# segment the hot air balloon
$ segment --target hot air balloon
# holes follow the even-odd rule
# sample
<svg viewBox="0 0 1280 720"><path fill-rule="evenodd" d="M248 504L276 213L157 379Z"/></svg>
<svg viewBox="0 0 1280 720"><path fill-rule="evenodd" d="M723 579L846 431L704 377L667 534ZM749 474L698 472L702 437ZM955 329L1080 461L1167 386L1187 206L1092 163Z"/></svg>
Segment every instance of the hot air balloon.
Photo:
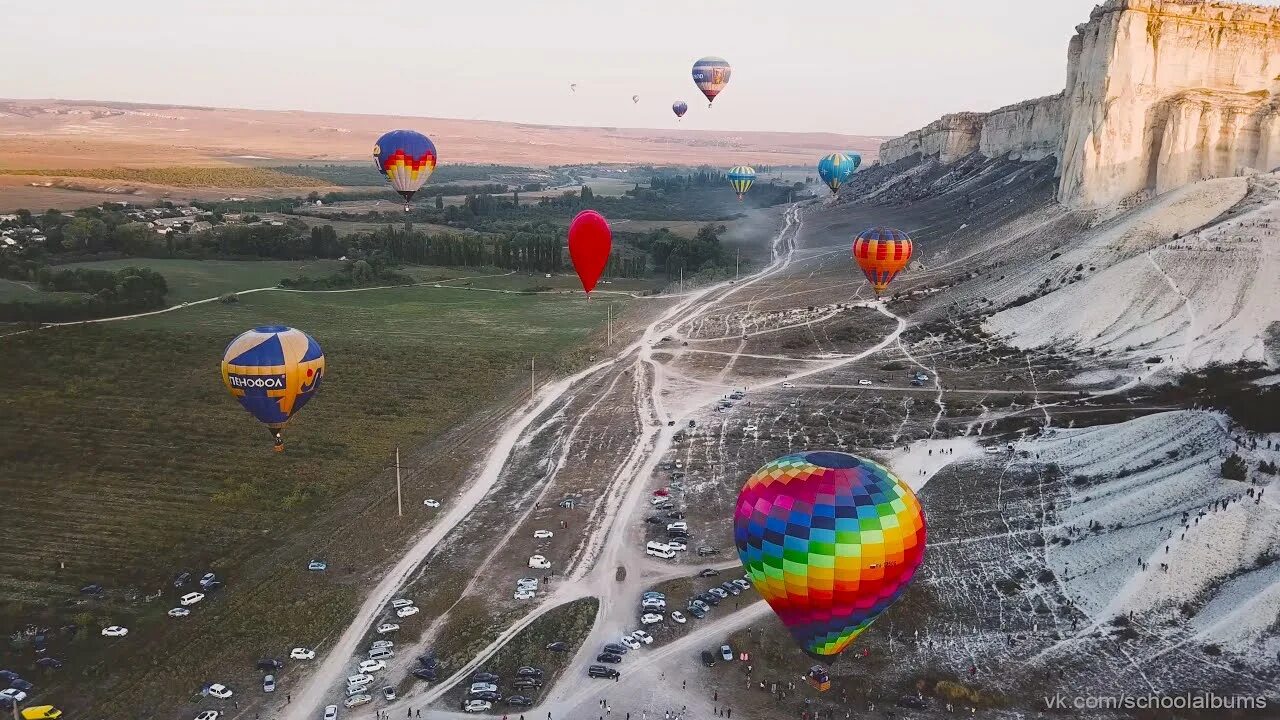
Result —
<svg viewBox="0 0 1280 720"><path fill-rule="evenodd" d="M843 153L853 161L853 168L850 174L856 173L862 162L862 158L859 153L852 151L846 151Z"/></svg>
<svg viewBox="0 0 1280 720"><path fill-rule="evenodd" d="M316 394L325 370L325 357L317 341L302 331L281 325L257 327L238 336L225 349L220 368L224 384L241 405L260 421L266 424L275 442L274 451L283 452L282 430L291 418Z"/></svg>
<svg viewBox="0 0 1280 720"><path fill-rule="evenodd" d="M577 84L571 82L569 86L572 94L576 94L576 90Z"/></svg>
<svg viewBox="0 0 1280 720"><path fill-rule="evenodd" d="M806 652L816 659L838 655L903 593L924 558L927 525L918 499L905 483L875 461L840 452L819 451L788 454L763 466L747 480L738 497L735 516L735 541L744 568L760 593Z"/></svg>
<svg viewBox="0 0 1280 720"><path fill-rule="evenodd" d="M688 109L688 105L682 100L677 100L672 104L672 109L677 118L682 118Z"/></svg>
<svg viewBox="0 0 1280 720"><path fill-rule="evenodd" d="M639 95L633 95L632 97L633 103L638 103L639 99Z"/></svg>
<svg viewBox="0 0 1280 720"><path fill-rule="evenodd" d="M752 185L756 176L755 170L749 166L739 165L731 168L728 173L727 177L732 187L737 193L738 199L741 201L746 193Z"/></svg>
<svg viewBox="0 0 1280 720"><path fill-rule="evenodd" d="M853 173L854 165L852 160L845 153L836 152L823 157L818 164L818 173L823 182L831 189L833 193L837 192L842 183Z"/></svg>
<svg viewBox="0 0 1280 720"><path fill-rule="evenodd" d="M436 149L429 137L412 130L393 130L380 137L372 150L376 166L392 186L406 200L405 211L409 211L409 202L418 189L426 182L437 166L438 158Z"/></svg>
<svg viewBox="0 0 1280 720"><path fill-rule="evenodd" d="M731 72L731 65L721 57L709 56L700 59L694 63L692 70L693 81L708 100L708 108L715 98L724 88L730 80Z"/></svg>
<svg viewBox="0 0 1280 720"><path fill-rule="evenodd" d="M583 286L584 292L589 293L593 290L606 266L611 252L611 230L605 218L594 210L584 210L577 214L571 222L568 231L568 244L571 260Z"/></svg>
<svg viewBox="0 0 1280 720"><path fill-rule="evenodd" d="M881 227L873 227L863 231L855 238L852 251L853 257L871 283L877 296L883 293L894 278L909 262L913 247L912 241L906 233L896 229Z"/></svg>

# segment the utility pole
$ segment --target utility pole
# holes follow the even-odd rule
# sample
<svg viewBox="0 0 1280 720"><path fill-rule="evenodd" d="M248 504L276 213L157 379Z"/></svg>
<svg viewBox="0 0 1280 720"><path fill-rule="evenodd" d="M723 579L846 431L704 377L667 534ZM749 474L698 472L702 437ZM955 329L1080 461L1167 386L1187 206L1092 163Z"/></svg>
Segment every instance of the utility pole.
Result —
<svg viewBox="0 0 1280 720"><path fill-rule="evenodd" d="M533 402L535 395L534 357L531 356L530 367L530 373L531 403Z"/></svg>
<svg viewBox="0 0 1280 720"><path fill-rule="evenodd" d="M740 248L735 248L735 283L739 278L739 268L740 252Z"/></svg>
<svg viewBox="0 0 1280 720"><path fill-rule="evenodd" d="M612 302L608 306L607 342L607 346L611 347L612 343Z"/></svg>
<svg viewBox="0 0 1280 720"><path fill-rule="evenodd" d="M400 453L398 445L396 451L396 478L397 500L397 505L398 517L403 517L402 496Z"/></svg>
<svg viewBox="0 0 1280 720"><path fill-rule="evenodd" d="M683 265L680 269L679 289L679 293L683 295Z"/></svg>

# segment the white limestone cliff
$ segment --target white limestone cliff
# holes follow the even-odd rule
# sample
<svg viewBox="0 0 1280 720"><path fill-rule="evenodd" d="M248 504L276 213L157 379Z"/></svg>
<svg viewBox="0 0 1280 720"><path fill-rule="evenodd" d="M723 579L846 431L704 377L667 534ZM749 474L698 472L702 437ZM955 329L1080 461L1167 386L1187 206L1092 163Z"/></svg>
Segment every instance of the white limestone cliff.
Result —
<svg viewBox="0 0 1280 720"><path fill-rule="evenodd" d="M917 153L927 158L936 158L944 162L952 162L977 150L985 116L981 113L963 112L946 115L919 130L913 131L882 144L879 153L879 162L888 165Z"/></svg>
<svg viewBox="0 0 1280 720"><path fill-rule="evenodd" d="M1063 119L1063 93L1026 101L994 110L985 116L978 149L986 157L993 158L1007 156L1014 160L1036 161L1057 153L1062 141Z"/></svg>

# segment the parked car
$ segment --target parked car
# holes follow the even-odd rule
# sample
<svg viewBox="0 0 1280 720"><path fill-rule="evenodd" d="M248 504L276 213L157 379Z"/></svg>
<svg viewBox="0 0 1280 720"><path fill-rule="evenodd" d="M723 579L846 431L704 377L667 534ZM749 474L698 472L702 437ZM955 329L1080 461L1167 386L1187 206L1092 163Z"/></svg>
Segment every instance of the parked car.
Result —
<svg viewBox="0 0 1280 720"><path fill-rule="evenodd" d="M394 609L398 609L411 606L414 604L412 600L403 598L392 599L391 606Z"/></svg>
<svg viewBox="0 0 1280 720"><path fill-rule="evenodd" d="M200 578L199 584L202 588L206 588L209 583L216 581L216 576L213 572L209 572L204 575Z"/></svg>
<svg viewBox="0 0 1280 720"><path fill-rule="evenodd" d="M380 671L386 668L386 663L382 660L371 660L373 659L364 661L359 664L358 669L361 673L371 673Z"/></svg>
<svg viewBox="0 0 1280 720"><path fill-rule="evenodd" d="M276 684L274 675L268 674L263 678L263 689L264 693L274 693L276 686Z"/></svg>
<svg viewBox="0 0 1280 720"><path fill-rule="evenodd" d="M103 628L101 632L102 635L106 637L125 637L128 633L128 629L122 626L114 625Z"/></svg>
<svg viewBox="0 0 1280 720"><path fill-rule="evenodd" d="M646 523L653 524L662 524L666 522L665 518L660 515L653 515L646 518Z"/></svg>
<svg viewBox="0 0 1280 720"><path fill-rule="evenodd" d="M733 661L733 652L730 645L726 644L721 646L720 651L721 656L723 660L728 661Z"/></svg>
<svg viewBox="0 0 1280 720"><path fill-rule="evenodd" d="M620 673L615 669L609 668L602 665L591 665L588 669L588 676L592 678L614 679L619 677Z"/></svg>
<svg viewBox="0 0 1280 720"><path fill-rule="evenodd" d="M323 572L327 570L327 562L320 560L311 560L308 565L308 571Z"/></svg>
<svg viewBox="0 0 1280 720"><path fill-rule="evenodd" d="M394 652L389 648L371 648L367 654L367 659L371 661L384 661L394 657Z"/></svg>
<svg viewBox="0 0 1280 720"><path fill-rule="evenodd" d="M867 379L860 379L858 382L859 385L864 386L869 386L873 384L871 380Z"/></svg>
<svg viewBox="0 0 1280 720"><path fill-rule="evenodd" d="M687 550L687 544L679 539L672 539L668 541L667 546L671 551L682 552Z"/></svg>
<svg viewBox="0 0 1280 720"><path fill-rule="evenodd" d="M721 588L718 587L708 588L708 593L716 597L721 599L725 599L728 597L728 593Z"/></svg>
<svg viewBox="0 0 1280 720"><path fill-rule="evenodd" d="M347 683L349 686L362 685L366 685L372 682L374 678L372 675L365 673L359 673L359 674L347 677Z"/></svg>
<svg viewBox="0 0 1280 720"><path fill-rule="evenodd" d="M697 553L699 557L705 557L718 554L719 552L716 548L709 546L699 546L697 549ZM713 573L718 575L718 571Z"/></svg>
<svg viewBox="0 0 1280 720"><path fill-rule="evenodd" d="M679 624L685 624L687 621L686 617L679 611L674 611L670 613L671 619L675 622Z"/></svg>
<svg viewBox="0 0 1280 720"><path fill-rule="evenodd" d="M622 662L622 656L612 653L605 652L597 655L596 662L616 664Z"/></svg>
<svg viewBox="0 0 1280 720"><path fill-rule="evenodd" d="M187 608L181 607L171 608L166 614L170 617L176 618L187 617L192 613Z"/></svg>
<svg viewBox="0 0 1280 720"><path fill-rule="evenodd" d="M553 537L553 532L549 530L539 529L532 534L535 539L549 539Z"/></svg>
<svg viewBox="0 0 1280 720"><path fill-rule="evenodd" d="M390 649L394 648L394 642L389 640L376 640L371 643L371 649Z"/></svg>
<svg viewBox="0 0 1280 720"><path fill-rule="evenodd" d="M256 669L267 672L275 671L283 669L284 665L283 661L277 659L268 658L264 659L260 659L256 664Z"/></svg>
<svg viewBox="0 0 1280 720"><path fill-rule="evenodd" d="M441 503L437 500L433 499L425 499L423 505L434 509L441 507Z"/></svg>
<svg viewBox="0 0 1280 720"><path fill-rule="evenodd" d="M530 677L516 679L513 684L513 687L517 689L536 689L541 687L543 683L542 679Z"/></svg>
<svg viewBox="0 0 1280 720"><path fill-rule="evenodd" d="M533 700L525 696L517 695L507 698L507 705L514 707L531 707L533 704Z"/></svg>
<svg viewBox="0 0 1280 720"><path fill-rule="evenodd" d="M323 720L337 720L337 705L327 705L324 710Z"/></svg>
<svg viewBox="0 0 1280 720"><path fill-rule="evenodd" d="M427 668L417 668L412 672L413 676L426 681L436 681L438 676L435 668Z"/></svg>
<svg viewBox="0 0 1280 720"><path fill-rule="evenodd" d="M380 634L385 634L395 632L399 630L400 626L394 623L382 623L376 628L376 632Z"/></svg>
<svg viewBox="0 0 1280 720"><path fill-rule="evenodd" d="M503 697L500 692L496 691L488 691L477 694L474 698L490 702L499 702Z"/></svg>
<svg viewBox="0 0 1280 720"><path fill-rule="evenodd" d="M643 609L661 610L666 608L666 603L664 599L656 598L649 598L642 600L641 605Z"/></svg>
<svg viewBox="0 0 1280 720"><path fill-rule="evenodd" d="M104 592L104 588L99 584L94 583L83 587L79 590L81 594L90 595L99 595Z"/></svg>
<svg viewBox="0 0 1280 720"><path fill-rule="evenodd" d="M397 617L403 619L418 614L420 610L415 606L410 605L406 607L402 607L396 610Z"/></svg>
<svg viewBox="0 0 1280 720"><path fill-rule="evenodd" d="M657 591L647 591L641 594L642 600L651 598L666 599L666 595L664 593Z"/></svg>
<svg viewBox="0 0 1280 720"><path fill-rule="evenodd" d="M517 669L515 673L517 677L522 677L541 678L544 672L539 668L531 666L522 666Z"/></svg>
<svg viewBox="0 0 1280 720"><path fill-rule="evenodd" d="M496 683L500 681L500 676L494 673L491 673L482 671L475 673L472 677L472 683Z"/></svg>
<svg viewBox="0 0 1280 720"><path fill-rule="evenodd" d="M22 678L16 678L10 682L10 689L31 693L34 688L34 684Z"/></svg>
<svg viewBox="0 0 1280 720"><path fill-rule="evenodd" d="M192 592L186 594L180 598L180 604L183 606L188 606L196 604L203 600L206 596L202 593L196 592Z"/></svg>
<svg viewBox="0 0 1280 720"><path fill-rule="evenodd" d="M44 669L58 669L62 668L64 664L61 660L51 657L44 657L36 660L36 665Z"/></svg>
<svg viewBox="0 0 1280 720"><path fill-rule="evenodd" d="M551 564L543 555L534 555L529 558L528 567L535 569L551 569Z"/></svg>
<svg viewBox="0 0 1280 720"><path fill-rule="evenodd" d="M220 712L215 710L206 710L196 715L194 720L217 720L220 715Z"/></svg>
<svg viewBox="0 0 1280 720"><path fill-rule="evenodd" d="M395 687L389 685L382 688L382 694L385 700L391 701L395 700L397 696Z"/></svg>
<svg viewBox="0 0 1280 720"><path fill-rule="evenodd" d="M608 643L603 646L602 652L620 655L625 655L629 651L626 647L617 643Z"/></svg>
<svg viewBox="0 0 1280 720"><path fill-rule="evenodd" d="M536 598L536 593L532 590L521 588L516 591L513 595L513 599L519 601L530 600Z"/></svg>
<svg viewBox="0 0 1280 720"><path fill-rule="evenodd" d="M721 588L726 591L732 595L736 596L741 593L741 588L731 582L727 581L721 585Z"/></svg>
<svg viewBox="0 0 1280 720"><path fill-rule="evenodd" d="M361 693L348 697L344 704L347 708L351 708L366 704L372 701L372 695Z"/></svg>
<svg viewBox="0 0 1280 720"><path fill-rule="evenodd" d="M6 698L12 703L16 703L20 704L27 699L28 695L25 691L18 690L13 688L11 688L0 691L0 698Z"/></svg>
<svg viewBox="0 0 1280 720"><path fill-rule="evenodd" d="M220 683L214 683L208 686L207 691L208 695L220 699L227 699L233 696L233 691L228 687Z"/></svg>
<svg viewBox="0 0 1280 720"><path fill-rule="evenodd" d="M640 648L640 644L638 640L629 636L624 636L621 640L622 644L628 648L633 650L637 650Z"/></svg>
<svg viewBox="0 0 1280 720"><path fill-rule="evenodd" d="M469 700L463 704L464 711L468 713L476 713L487 712L492 708L492 704L490 702L481 700Z"/></svg>
<svg viewBox="0 0 1280 720"><path fill-rule="evenodd" d="M475 695L484 692L488 692L497 691L497 685L492 682L485 682L473 682L469 687L468 694Z"/></svg>
<svg viewBox="0 0 1280 720"><path fill-rule="evenodd" d="M698 574L699 577L711 577L719 575L719 571L713 568L708 568L701 570Z"/></svg>
<svg viewBox="0 0 1280 720"><path fill-rule="evenodd" d="M631 637L645 645L652 644L653 638L650 634L642 630L636 630L631 633Z"/></svg>
<svg viewBox="0 0 1280 720"><path fill-rule="evenodd" d="M732 581L734 585L738 586L742 590L747 590L751 588L751 583L746 580L738 578Z"/></svg>
<svg viewBox="0 0 1280 720"><path fill-rule="evenodd" d="M6 670L0 670L0 681L7 682L20 678L19 674L10 670L4 669Z"/></svg>
<svg viewBox="0 0 1280 720"><path fill-rule="evenodd" d="M784 389L791 389L795 387L793 383L789 382L783 382L780 386Z"/></svg>
<svg viewBox="0 0 1280 720"><path fill-rule="evenodd" d="M660 623L664 620L661 614L648 613L641 616L640 622L645 625L650 625Z"/></svg>
<svg viewBox="0 0 1280 720"><path fill-rule="evenodd" d="M714 666L716 662L716 656L711 652L704 649L701 653L701 661L704 666L709 667Z"/></svg>
<svg viewBox="0 0 1280 720"><path fill-rule="evenodd" d="M176 588L181 588L191 581L191 572L183 572L176 576L173 582L173 586Z"/></svg>
<svg viewBox="0 0 1280 720"><path fill-rule="evenodd" d="M291 659L298 660L313 660L316 655L315 651L311 649L300 647L292 649L290 653Z"/></svg>
<svg viewBox="0 0 1280 720"><path fill-rule="evenodd" d="M568 647L566 643L562 641L555 641L548 644L545 648L546 650L554 652L568 652Z"/></svg>
<svg viewBox="0 0 1280 720"><path fill-rule="evenodd" d="M758 431L758 426L754 424L750 424L743 427L743 432L753 433Z"/></svg>

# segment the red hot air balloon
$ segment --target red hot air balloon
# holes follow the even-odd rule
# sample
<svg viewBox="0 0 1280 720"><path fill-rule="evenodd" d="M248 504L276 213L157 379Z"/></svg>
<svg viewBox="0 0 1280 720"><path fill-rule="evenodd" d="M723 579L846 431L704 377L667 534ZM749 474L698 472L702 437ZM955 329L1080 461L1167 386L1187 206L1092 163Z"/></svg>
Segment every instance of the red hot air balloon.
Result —
<svg viewBox="0 0 1280 720"><path fill-rule="evenodd" d="M589 293L593 290L606 266L611 252L611 230L605 218L594 210L584 210L573 219L568 230L568 243L571 260L584 288L584 292Z"/></svg>

